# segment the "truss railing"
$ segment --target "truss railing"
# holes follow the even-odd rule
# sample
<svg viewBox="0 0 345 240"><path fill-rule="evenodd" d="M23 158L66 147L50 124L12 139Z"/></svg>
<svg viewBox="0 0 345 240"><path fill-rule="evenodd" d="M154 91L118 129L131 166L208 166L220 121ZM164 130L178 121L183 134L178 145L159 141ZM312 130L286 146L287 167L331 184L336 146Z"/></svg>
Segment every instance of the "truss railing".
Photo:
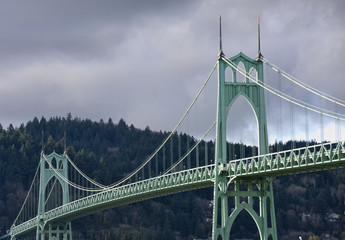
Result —
<svg viewBox="0 0 345 240"><path fill-rule="evenodd" d="M179 192L212 186L215 172L214 169L214 164L201 167L168 174L137 182L110 189L104 191L69 203L56 208L45 213L43 217L45 223L62 219L66 219L70 220L105 209L148 199L165 195L173 194ZM18 235L28 231L36 229L38 220L37 217L26 222L11 228L11 236Z"/></svg>
<svg viewBox="0 0 345 240"><path fill-rule="evenodd" d="M227 174L232 177L259 175L266 176L264 175L272 176L292 174L337 168L340 167L345 166L345 148L342 142L337 142L335 143L327 143L295 149L251 157L232 161L226 167L221 167L221 171L227 171Z"/></svg>
<svg viewBox="0 0 345 240"><path fill-rule="evenodd" d="M65 220L70 220L102 210L161 196L168 195L190 190L212 186L215 178L215 174L214 164L172 173L132 183L103 191L80 199L58 207L47 212L42 217L46 223L54 221ZM272 177L283 175L323 170L341 167L345 166L345 147L341 141L336 143L327 143L284 151L235 160L230 161L226 166L218 166L220 174L226 174L229 179L259 175L263 177L271 176ZM11 228L10 236L14 236L19 235L36 229L39 216Z"/></svg>

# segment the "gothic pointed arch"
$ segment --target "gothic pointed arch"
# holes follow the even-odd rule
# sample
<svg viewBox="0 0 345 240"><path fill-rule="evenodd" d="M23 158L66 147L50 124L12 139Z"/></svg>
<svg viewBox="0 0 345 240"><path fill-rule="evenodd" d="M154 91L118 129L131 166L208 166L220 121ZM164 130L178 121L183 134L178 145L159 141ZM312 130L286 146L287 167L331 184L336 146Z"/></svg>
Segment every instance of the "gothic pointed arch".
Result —
<svg viewBox="0 0 345 240"><path fill-rule="evenodd" d="M226 229L225 235L227 239L230 239L231 230L234 223L238 218L241 214L247 213L251 219L253 221L260 236L262 235L262 231L260 227L261 222L259 217L257 213L251 208L246 207L245 204L240 204L240 205L228 218L229 224L229 228Z"/></svg>
<svg viewBox="0 0 345 240"><path fill-rule="evenodd" d="M241 52L233 57L228 59L221 57L218 62L218 88L216 146L216 176L214 190L214 218L213 231L215 240L220 236L224 239L228 239L234 221L240 213L244 210L251 216L259 230L261 240L268 240L269 235L275 240L277 239L274 209L273 190L272 180L267 178L249 177L245 179L239 178L233 179L234 187L233 191L228 189L228 180L224 171L229 164L227 151L228 151L226 138L227 126L227 120L231 108L241 95L251 107L257 122L258 132L258 154L264 154L268 153L268 142L267 125L264 89L257 85L257 81L263 82L263 63L250 58ZM228 67L237 74L233 74L233 81L226 81L225 71ZM259 213L255 212L254 197L259 199ZM245 76L244 81L238 81L238 72ZM229 198L234 198L232 202L235 206L229 206ZM246 190L241 189L240 185L248 185ZM237 65L243 65L242 69L238 69ZM253 189L253 185L257 185L257 189ZM241 200L246 197L246 201ZM273 223L268 226L268 222ZM270 214L266 213L270 210ZM219 218L221 222L217 221Z"/></svg>

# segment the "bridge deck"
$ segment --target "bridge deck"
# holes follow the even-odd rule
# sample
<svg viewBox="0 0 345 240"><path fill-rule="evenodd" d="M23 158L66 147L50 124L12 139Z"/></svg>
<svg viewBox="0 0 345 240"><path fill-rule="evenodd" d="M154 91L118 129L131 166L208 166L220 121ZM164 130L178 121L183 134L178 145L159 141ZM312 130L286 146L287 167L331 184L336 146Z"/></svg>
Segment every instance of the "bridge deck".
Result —
<svg viewBox="0 0 345 240"><path fill-rule="evenodd" d="M103 210L144 200L185 191L213 186L213 182L215 178L214 164L201 167L168 174L145 180L109 189L101 192L69 203L56 208L45 213L43 217L45 223L71 220ZM223 167L219 167L220 174L226 174L230 179L235 178L270 177L331 169L345 166L345 149L341 142L337 143L329 143L308 147L296 149L242 159L232 161ZM33 218L17 226L12 227L10 234L12 236L20 235L26 232L36 230L38 218Z"/></svg>
<svg viewBox="0 0 345 240"><path fill-rule="evenodd" d="M267 176L273 177L278 176L310 172L324 170L339 168L345 166L345 148L340 141L337 143L328 143L301 148L269 154L236 160L230 162L226 167L227 174L231 177L238 177Z"/></svg>
<svg viewBox="0 0 345 240"><path fill-rule="evenodd" d="M46 223L57 221L68 221L103 210L144 200L165 195L174 194L180 192L213 186L214 172L214 166L211 165L201 167L168 174L137 182L106 190L101 192L66 204L49 211L44 214L44 219ZM11 235L17 235L29 231L35 230L37 225L37 218L34 218L11 229Z"/></svg>

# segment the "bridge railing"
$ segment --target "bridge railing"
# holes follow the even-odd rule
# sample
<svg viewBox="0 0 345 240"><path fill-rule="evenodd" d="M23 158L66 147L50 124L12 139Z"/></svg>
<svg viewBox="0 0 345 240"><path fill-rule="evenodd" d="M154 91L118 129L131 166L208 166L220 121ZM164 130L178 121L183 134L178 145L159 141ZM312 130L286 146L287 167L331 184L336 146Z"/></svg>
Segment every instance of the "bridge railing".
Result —
<svg viewBox="0 0 345 240"><path fill-rule="evenodd" d="M215 177L215 172L214 165L209 165L175 172L131 183L117 187L108 189L98 193L79 199L46 212L44 218L45 222L53 221L62 218L69 219L73 219L84 211L88 211L95 212L101 209L122 205L155 197L207 186L211 186ZM226 171L229 177L235 177L255 175L269 176L280 175L334 168L345 165L345 147L341 141L336 143L327 143L263 155L236 160L231 161L226 165L226 169L220 169ZM35 217L21 224L11 228L11 236L15 236L36 228L38 219L39 218Z"/></svg>
<svg viewBox="0 0 345 240"><path fill-rule="evenodd" d="M136 182L105 190L101 192L79 199L46 212L44 217L45 221L53 221L62 218L72 219L83 211L89 211L93 212L111 207L122 205L155 197L198 188L212 185L215 176L214 165L208 165L200 167L167 174L152 178Z"/></svg>
<svg viewBox="0 0 345 240"><path fill-rule="evenodd" d="M230 176L244 176L262 174L266 173L269 175L279 174L280 175L284 174L298 173L305 170L302 168L308 167L310 171L314 171L339 167L345 165L345 148L342 142L337 142L335 143L327 143L284 151L251 157L231 161L226 165L226 170ZM333 162L337 162L339 164L334 164ZM332 165L328 164L332 162Z"/></svg>
<svg viewBox="0 0 345 240"><path fill-rule="evenodd" d="M10 230L10 234L11 236L15 236L31 230L37 228L38 221L37 216L27 221L16 226L12 226Z"/></svg>
<svg viewBox="0 0 345 240"><path fill-rule="evenodd" d="M166 195L174 193L206 186L211 186L215 176L214 165L209 165L171 173L136 182L105 190L85 197L55 208L45 213L43 218L45 223L62 218L72 219L74 218L83 211L88 211L95 212L101 209L109 208L109 206L118 206L162 195ZM27 221L16 226L12 226L10 234L12 236L16 236L24 233L28 231L36 230L38 222L38 217L35 217Z"/></svg>

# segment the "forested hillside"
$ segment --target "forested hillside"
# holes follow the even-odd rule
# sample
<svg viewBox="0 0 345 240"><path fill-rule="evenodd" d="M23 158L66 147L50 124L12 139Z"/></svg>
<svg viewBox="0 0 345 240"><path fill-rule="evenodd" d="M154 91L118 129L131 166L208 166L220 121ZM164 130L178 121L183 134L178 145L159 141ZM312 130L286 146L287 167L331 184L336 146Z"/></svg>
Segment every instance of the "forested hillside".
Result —
<svg viewBox="0 0 345 240"><path fill-rule="evenodd" d="M123 119L114 124L112 120L95 122L72 117L69 113L66 118L57 117L46 120L43 116L40 120L36 118L16 128L11 125L6 129L0 126L0 235L3 235L13 222L23 202L38 164L43 140L44 144L44 152L48 154L53 151L64 153L64 135L66 132L66 141L67 151L70 157L87 175L104 184L109 184L118 180L137 166L150 154L167 135L167 133L151 131L148 126L145 130L136 129L133 125L128 126ZM211 235L213 189L209 188L159 198L112 209L79 219L72 222L73 238L78 239L206 239ZM280 177L274 180L275 207L279 239L296 239L301 236L305 239L314 234L318 236L329 234L334 239L345 239L344 199L345 195L345 170L340 169L329 171ZM236 221L232 234L238 238L249 238L251 232L258 232L253 222L247 214L243 213ZM246 146L246 152L251 153L251 147ZM296 145L306 145L302 141ZM289 142L284 148L289 148ZM277 149L275 144L272 149Z"/></svg>

